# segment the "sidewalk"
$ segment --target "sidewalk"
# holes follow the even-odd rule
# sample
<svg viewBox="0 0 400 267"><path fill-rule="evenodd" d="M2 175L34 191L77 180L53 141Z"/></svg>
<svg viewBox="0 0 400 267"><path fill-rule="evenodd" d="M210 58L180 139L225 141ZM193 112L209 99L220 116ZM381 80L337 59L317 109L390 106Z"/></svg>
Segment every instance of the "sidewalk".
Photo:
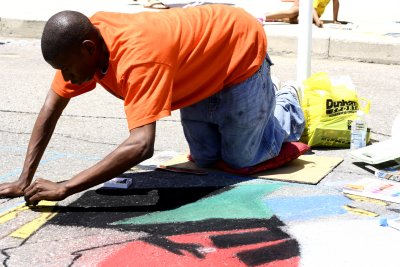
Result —
<svg viewBox="0 0 400 267"><path fill-rule="evenodd" d="M313 26L313 56L321 58L335 58L387 64L400 64L400 22L396 13L400 4L393 0L371 1L354 0L340 2L339 20L351 23L340 26L326 23L323 30ZM132 0L88 0L84 1L74 0L38 0L34 1L28 0L0 0L0 36L6 37L40 38L46 20L55 13L62 10L77 10L89 16L97 11L130 12L154 11L158 10L144 8ZM267 23L263 25L268 36L269 52L273 54L296 54L297 48L298 25L291 25L283 23ZM211 0L207 2L229 4L244 8L256 17L260 17L269 10L276 10L290 7L292 3L282 2L278 0ZM188 0L165 0L164 3L177 8L193 2ZM328 21L332 19L332 5L330 2L321 19Z"/></svg>

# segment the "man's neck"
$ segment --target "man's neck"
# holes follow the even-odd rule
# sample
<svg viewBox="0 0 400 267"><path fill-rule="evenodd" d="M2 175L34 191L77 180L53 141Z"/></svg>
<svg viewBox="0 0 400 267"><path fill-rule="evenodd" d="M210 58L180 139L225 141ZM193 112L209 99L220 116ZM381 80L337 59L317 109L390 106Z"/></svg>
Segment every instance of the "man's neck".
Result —
<svg viewBox="0 0 400 267"><path fill-rule="evenodd" d="M98 64L100 72L102 75L106 75L107 72L109 67L109 52L107 47L103 39L99 33L99 41L98 39L99 47L99 64Z"/></svg>

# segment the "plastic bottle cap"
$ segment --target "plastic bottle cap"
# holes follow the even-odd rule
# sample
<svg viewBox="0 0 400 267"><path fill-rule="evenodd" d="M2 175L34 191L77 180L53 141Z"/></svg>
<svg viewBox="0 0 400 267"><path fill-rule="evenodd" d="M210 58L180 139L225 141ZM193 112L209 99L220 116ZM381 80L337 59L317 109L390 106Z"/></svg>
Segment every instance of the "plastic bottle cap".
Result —
<svg viewBox="0 0 400 267"><path fill-rule="evenodd" d="M357 116L364 116L364 112L361 110L357 110L357 114L356 112Z"/></svg>

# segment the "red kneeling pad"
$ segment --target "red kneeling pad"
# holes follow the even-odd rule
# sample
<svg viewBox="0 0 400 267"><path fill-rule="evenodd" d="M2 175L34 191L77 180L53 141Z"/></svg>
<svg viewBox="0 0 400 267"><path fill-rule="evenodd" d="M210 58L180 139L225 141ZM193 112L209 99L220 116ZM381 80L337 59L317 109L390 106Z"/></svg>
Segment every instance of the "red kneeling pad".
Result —
<svg viewBox="0 0 400 267"><path fill-rule="evenodd" d="M242 175L250 175L269 170L277 168L297 158L301 155L310 150L310 146L300 142L287 142L282 145L279 155L273 158L254 166L237 169L232 168L228 164L221 160L215 163L214 168L230 173ZM194 161L189 154L189 160Z"/></svg>

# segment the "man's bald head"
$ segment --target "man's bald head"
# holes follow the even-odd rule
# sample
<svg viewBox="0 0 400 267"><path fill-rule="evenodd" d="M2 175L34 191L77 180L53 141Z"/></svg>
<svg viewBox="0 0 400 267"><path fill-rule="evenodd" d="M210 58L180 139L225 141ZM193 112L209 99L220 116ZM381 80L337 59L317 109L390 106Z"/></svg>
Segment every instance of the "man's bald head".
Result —
<svg viewBox="0 0 400 267"><path fill-rule="evenodd" d="M47 22L44 28L41 40L41 48L44 59L48 62L54 61L57 56L73 47L81 45L83 41L97 31L88 18L84 15L75 11L62 11L52 16Z"/></svg>

